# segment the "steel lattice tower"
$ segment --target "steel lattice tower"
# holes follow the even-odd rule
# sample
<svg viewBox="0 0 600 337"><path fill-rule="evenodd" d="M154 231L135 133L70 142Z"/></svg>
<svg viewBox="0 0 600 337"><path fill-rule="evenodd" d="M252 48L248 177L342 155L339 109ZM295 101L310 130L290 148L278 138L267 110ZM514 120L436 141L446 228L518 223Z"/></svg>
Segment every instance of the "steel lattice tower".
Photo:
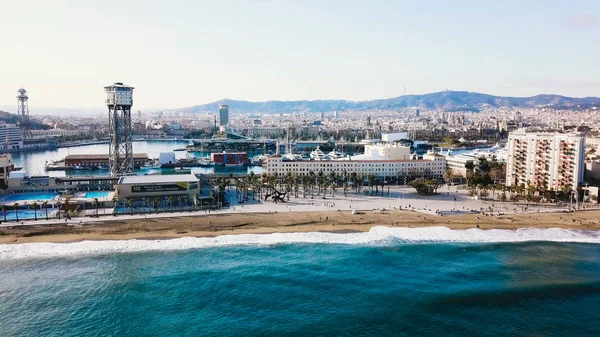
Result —
<svg viewBox="0 0 600 337"><path fill-rule="evenodd" d="M18 93L17 100L18 98L17 115L19 116L19 120L22 136L23 139L28 138L30 133L29 128L29 119L28 98L27 91L23 88L19 88Z"/></svg>
<svg viewBox="0 0 600 337"><path fill-rule="evenodd" d="M112 177L116 177L133 174L134 167L131 132L131 108L133 103L132 94L134 88L127 86L120 82L117 82L113 85L105 87L106 95L106 102L109 112L109 172Z"/></svg>

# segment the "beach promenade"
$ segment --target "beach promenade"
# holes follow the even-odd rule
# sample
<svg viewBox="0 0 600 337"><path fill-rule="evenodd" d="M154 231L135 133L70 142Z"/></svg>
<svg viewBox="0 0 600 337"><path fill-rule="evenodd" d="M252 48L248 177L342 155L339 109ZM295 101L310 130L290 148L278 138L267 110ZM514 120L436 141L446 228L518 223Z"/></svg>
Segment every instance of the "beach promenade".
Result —
<svg viewBox="0 0 600 337"><path fill-rule="evenodd" d="M485 200L477 200L467 194L467 190L460 190L453 186L442 186L438 191L437 195L426 196L417 194L412 187L398 187L394 186L384 190L383 197L380 191L378 196L360 195L351 190L344 195L343 191L337 191L332 195L329 191L324 199L322 193L304 197L300 191L297 198L292 195L285 202L276 204L271 201L248 201L244 203L239 203L233 188L228 191L227 198L231 205L222 209L210 211L204 210L196 211L131 214L120 214L113 217L111 208L98 210L99 217L73 217L69 220L63 219L9 221L2 223L0 227L58 225L58 224L79 225L103 222L148 219L158 219L178 217L195 217L207 215L226 214L254 213L300 212L346 211L401 210L408 210L433 215L451 216L455 215L479 213L510 214L552 212L562 212L569 209L561 206L520 202L516 203Z"/></svg>
<svg viewBox="0 0 600 337"><path fill-rule="evenodd" d="M99 209L100 217L74 217L70 219L31 220L3 223L0 227L0 243L55 242L68 242L90 240L164 239L180 237L211 237L230 234L253 234L307 232L365 232L376 226L417 228L441 226L453 229L495 229L516 230L522 228L558 228L582 230L597 230L600 222L600 210L581 205L582 209L572 212L566 207L551 205L527 205L519 203L476 200L468 196L467 191L444 187L435 196L422 196L407 188L391 188L389 197L386 190L383 196L372 196L336 193L334 198L329 193L324 200L322 195L303 198L301 194L296 198L291 196L289 202L275 204L270 201L237 203L235 190L231 189L227 196L232 202L231 207L212 211L168 212L156 214L111 215L111 209Z"/></svg>

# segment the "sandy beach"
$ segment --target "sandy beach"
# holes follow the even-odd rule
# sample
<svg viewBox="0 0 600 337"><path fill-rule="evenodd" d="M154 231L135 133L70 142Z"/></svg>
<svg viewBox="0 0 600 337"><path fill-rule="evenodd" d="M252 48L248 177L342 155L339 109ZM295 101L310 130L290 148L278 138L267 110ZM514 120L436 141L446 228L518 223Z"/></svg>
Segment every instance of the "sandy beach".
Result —
<svg viewBox="0 0 600 337"><path fill-rule="evenodd" d="M70 242L86 240L164 239L182 237L209 237L230 234L253 234L326 231L324 232L343 232L368 231L375 226L402 227L420 227L443 226L453 229L479 228L484 229L513 229L533 227L540 228L556 228L590 230L600 229L600 210L581 211L570 213L509 214L501 216L484 216L480 214L464 214L449 216L435 216L414 211L382 210L360 212L354 215L349 211L288 212L268 213L234 213L179 217L169 217L119 220L114 218L104 222L100 221L77 226L62 224L6 227L0 228L0 244L13 244L35 242Z"/></svg>

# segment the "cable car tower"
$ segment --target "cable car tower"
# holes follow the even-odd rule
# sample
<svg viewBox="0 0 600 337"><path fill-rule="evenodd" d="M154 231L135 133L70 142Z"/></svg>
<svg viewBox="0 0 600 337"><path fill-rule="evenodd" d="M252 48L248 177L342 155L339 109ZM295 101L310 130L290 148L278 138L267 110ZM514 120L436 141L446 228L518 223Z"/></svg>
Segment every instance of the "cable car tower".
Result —
<svg viewBox="0 0 600 337"><path fill-rule="evenodd" d="M17 100L18 98L17 114L19 118L19 125L21 129L22 138L24 139L30 137L29 122L28 96L27 92L23 87L18 90Z"/></svg>
<svg viewBox="0 0 600 337"><path fill-rule="evenodd" d="M109 168L110 176L115 177L119 177L125 175L132 175L134 168L131 131L131 108L133 103L132 94L134 88L126 85L120 82L117 82L112 85L104 87L106 94L106 102L109 112Z"/></svg>

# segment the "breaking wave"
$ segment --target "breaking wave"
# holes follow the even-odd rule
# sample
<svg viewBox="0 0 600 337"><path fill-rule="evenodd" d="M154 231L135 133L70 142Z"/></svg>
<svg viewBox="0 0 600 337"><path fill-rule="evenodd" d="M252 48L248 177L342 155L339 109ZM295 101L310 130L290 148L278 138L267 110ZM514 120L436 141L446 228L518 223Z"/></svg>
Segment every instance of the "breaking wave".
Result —
<svg viewBox="0 0 600 337"><path fill-rule="evenodd" d="M130 252L179 250L238 245L310 244L333 244L366 245L375 244L387 245L407 243L492 243L538 241L559 242L600 243L600 231L569 230L554 228L547 229L531 228L519 229L515 231L494 229L490 230L471 229L461 230L452 230L446 227L408 228L390 228L382 226L372 227L368 232L352 233L336 233L318 232L296 233L248 234L228 235L198 238L192 237L158 240L119 240L85 241L69 243L35 243L0 245L0 259L43 258L91 254L130 253Z"/></svg>

